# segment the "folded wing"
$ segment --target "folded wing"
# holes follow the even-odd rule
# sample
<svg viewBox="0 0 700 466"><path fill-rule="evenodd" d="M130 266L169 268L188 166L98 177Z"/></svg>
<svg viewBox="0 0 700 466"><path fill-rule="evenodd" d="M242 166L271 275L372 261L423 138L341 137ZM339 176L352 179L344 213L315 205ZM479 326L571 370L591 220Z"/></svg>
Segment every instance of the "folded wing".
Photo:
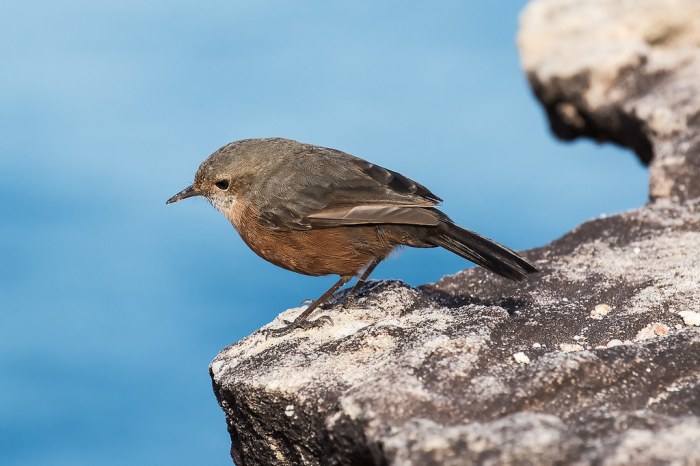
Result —
<svg viewBox="0 0 700 466"><path fill-rule="evenodd" d="M398 224L436 226L441 215L431 208L438 205L441 199L424 186L398 173L347 154L325 148L315 148L302 159L297 159L295 163L304 165L304 170L295 170L294 173L309 173L315 176L295 175L295 179L276 182L280 186L293 181L295 188L292 192L278 191L275 197L267 200L259 216L274 230L304 230L327 227L370 224ZM334 163L320 163L319 158L332 158ZM327 176L318 176L318 170L328 170ZM280 171L280 179L285 175ZM276 181L269 180L271 186Z"/></svg>

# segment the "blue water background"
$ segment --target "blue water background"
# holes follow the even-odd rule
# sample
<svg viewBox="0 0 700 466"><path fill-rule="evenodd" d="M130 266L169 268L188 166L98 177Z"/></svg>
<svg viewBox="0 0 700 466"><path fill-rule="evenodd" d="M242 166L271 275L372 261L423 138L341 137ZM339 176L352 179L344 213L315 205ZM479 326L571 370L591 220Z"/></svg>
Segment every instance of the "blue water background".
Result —
<svg viewBox="0 0 700 466"><path fill-rule="evenodd" d="M166 207L163 201L189 184L199 163L219 146L239 138L281 136L341 149L414 177L445 199L444 210L460 223L517 249L542 246L589 218L641 206L646 200L647 172L629 152L584 141L565 145L554 140L521 72L514 37L522 1L443 1L418 3L357 1L119 1L5 1L0 16L0 262L0 463L4 465L230 465L225 421L212 393L207 367L217 352L306 298L315 298L336 279L299 276L267 264L248 250L225 219L198 198ZM407 250L386 261L375 271L374 278L399 278L415 285L433 281L470 264L440 250Z"/></svg>

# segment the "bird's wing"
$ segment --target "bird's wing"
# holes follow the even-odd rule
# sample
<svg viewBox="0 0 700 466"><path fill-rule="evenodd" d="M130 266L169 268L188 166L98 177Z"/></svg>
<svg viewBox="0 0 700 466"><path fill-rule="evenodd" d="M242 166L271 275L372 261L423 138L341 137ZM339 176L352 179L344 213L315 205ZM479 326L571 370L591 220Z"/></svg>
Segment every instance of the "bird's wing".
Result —
<svg viewBox="0 0 700 466"><path fill-rule="evenodd" d="M293 185L295 189L277 191L275 196L268 199L260 214L260 219L276 230L305 230L316 227L328 227L348 225L381 224L437 225L440 217L433 208L442 200L422 185L398 173L347 154L337 155L337 151L327 150L331 153L323 155L330 163L318 163L299 168L310 170L307 176L295 176L293 180L284 180ZM278 181L278 185L286 184Z"/></svg>

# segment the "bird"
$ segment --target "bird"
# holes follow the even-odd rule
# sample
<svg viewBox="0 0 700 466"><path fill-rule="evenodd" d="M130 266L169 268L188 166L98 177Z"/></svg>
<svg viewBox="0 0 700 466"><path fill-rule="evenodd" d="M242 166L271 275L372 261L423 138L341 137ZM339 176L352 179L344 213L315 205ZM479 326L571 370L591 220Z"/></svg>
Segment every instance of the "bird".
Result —
<svg viewBox="0 0 700 466"><path fill-rule="evenodd" d="M352 299L379 263L396 249L405 246L420 248L441 247L510 280L520 281L537 270L532 264L512 250L479 234L459 226L437 207L443 200L421 184L399 173L338 150L281 138L260 138L235 141L220 148L200 164L192 184L167 200L166 205L191 197L202 196L227 218L249 248L262 258L284 269L310 276L339 275L339 280L291 321L282 327L268 330L274 336L286 335L296 329L310 329L332 321L327 317L308 319L311 313L325 303L350 280L357 277L357 282L344 299Z"/></svg>

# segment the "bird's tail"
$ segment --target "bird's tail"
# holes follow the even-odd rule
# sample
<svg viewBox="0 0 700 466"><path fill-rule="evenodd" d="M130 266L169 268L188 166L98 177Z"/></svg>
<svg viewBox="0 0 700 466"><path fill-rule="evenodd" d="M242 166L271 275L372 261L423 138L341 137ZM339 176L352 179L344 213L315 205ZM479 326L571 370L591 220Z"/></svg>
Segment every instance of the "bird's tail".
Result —
<svg viewBox="0 0 700 466"><path fill-rule="evenodd" d="M442 221L428 240L432 244L442 247L487 269L499 275L512 280L519 281L523 280L527 275L538 271L535 267L510 249L476 233L460 227L449 221Z"/></svg>

